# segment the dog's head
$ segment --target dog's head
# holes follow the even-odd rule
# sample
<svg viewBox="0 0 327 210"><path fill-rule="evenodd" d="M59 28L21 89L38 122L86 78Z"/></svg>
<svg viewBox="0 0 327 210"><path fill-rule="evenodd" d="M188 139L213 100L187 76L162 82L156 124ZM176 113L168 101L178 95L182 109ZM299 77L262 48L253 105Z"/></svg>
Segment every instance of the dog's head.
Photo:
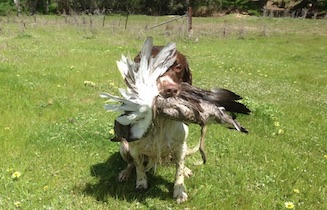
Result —
<svg viewBox="0 0 327 210"><path fill-rule="evenodd" d="M186 58L184 55L177 51L176 54L176 60L174 63L167 71L164 75L164 76L168 76L174 81L178 83L185 82L192 84L192 76L187 59Z"/></svg>
<svg viewBox="0 0 327 210"><path fill-rule="evenodd" d="M169 68L163 76L158 79L158 87L160 94L164 97L173 97L179 94L180 90L180 83L182 82L186 82L190 84L192 84L192 75L186 57L182 54L180 52L176 51L176 60L173 65ZM160 51L164 47L162 46L154 46L152 50L152 56L156 56ZM140 62L140 54L138 54L134 59L135 62L138 63Z"/></svg>

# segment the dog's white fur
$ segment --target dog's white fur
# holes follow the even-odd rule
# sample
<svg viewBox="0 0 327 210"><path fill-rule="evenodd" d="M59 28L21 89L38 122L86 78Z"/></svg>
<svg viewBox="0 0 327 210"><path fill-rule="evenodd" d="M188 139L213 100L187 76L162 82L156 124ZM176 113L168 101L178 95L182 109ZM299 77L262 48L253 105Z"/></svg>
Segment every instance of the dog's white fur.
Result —
<svg viewBox="0 0 327 210"><path fill-rule="evenodd" d="M173 197L176 198L178 203L186 201L187 197L186 189L184 183L184 176L188 176L192 175L191 170L184 166L187 147L186 141L188 134L188 126L183 123L158 117L154 121L154 127L152 132L146 138L129 143L125 141L121 143L120 153L124 160L128 162L128 166L125 170L121 171L118 177L119 181L126 181L134 167L136 168L136 189L141 190L148 188L148 184L146 172L153 168L155 170L156 166L163 163L172 162L176 164L176 171Z"/></svg>

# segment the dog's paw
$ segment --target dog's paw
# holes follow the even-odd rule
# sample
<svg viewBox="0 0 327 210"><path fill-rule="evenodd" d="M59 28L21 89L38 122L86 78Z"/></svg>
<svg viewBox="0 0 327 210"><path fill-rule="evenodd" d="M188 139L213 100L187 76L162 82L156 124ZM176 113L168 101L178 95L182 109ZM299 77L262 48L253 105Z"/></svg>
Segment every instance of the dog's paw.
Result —
<svg viewBox="0 0 327 210"><path fill-rule="evenodd" d="M136 190L138 191L142 191L147 189L148 187L148 183L146 178L142 178L142 179L137 180L136 185Z"/></svg>
<svg viewBox="0 0 327 210"><path fill-rule="evenodd" d="M177 203L181 203L187 201L188 197L187 193L186 192L185 187L182 185L176 185L175 184L174 189L173 197L176 199Z"/></svg>
<svg viewBox="0 0 327 210"><path fill-rule="evenodd" d="M124 182L128 180L130 174L130 170L126 169L125 169L121 171L118 176L118 181L120 182Z"/></svg>
<svg viewBox="0 0 327 210"><path fill-rule="evenodd" d="M191 169L187 167L185 167L184 170L184 175L189 178L189 177L193 176L193 173Z"/></svg>

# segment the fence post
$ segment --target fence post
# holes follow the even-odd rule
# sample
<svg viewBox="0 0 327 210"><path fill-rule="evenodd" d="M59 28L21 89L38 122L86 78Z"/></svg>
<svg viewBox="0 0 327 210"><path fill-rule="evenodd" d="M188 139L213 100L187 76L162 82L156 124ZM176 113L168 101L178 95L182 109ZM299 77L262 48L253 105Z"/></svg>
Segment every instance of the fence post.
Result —
<svg viewBox="0 0 327 210"><path fill-rule="evenodd" d="M188 7L188 14L187 12L188 20L188 32L191 33L192 33L192 7Z"/></svg>
<svg viewBox="0 0 327 210"><path fill-rule="evenodd" d="M125 23L125 29L127 29L127 25L129 16L129 9L127 12Z"/></svg>
<svg viewBox="0 0 327 210"><path fill-rule="evenodd" d="M105 25L105 21L106 15L104 15L103 18L102 27L106 26Z"/></svg>

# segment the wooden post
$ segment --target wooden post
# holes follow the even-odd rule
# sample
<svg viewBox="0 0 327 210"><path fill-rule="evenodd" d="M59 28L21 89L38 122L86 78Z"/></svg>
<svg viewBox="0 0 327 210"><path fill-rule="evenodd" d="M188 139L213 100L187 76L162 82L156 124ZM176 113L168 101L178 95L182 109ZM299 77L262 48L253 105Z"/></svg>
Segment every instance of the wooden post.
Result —
<svg viewBox="0 0 327 210"><path fill-rule="evenodd" d="M102 27L104 27L105 23L105 18L106 16L104 14L103 18Z"/></svg>
<svg viewBox="0 0 327 210"><path fill-rule="evenodd" d="M20 6L20 0L14 0L14 2L16 6L17 12L17 16L20 16L21 11Z"/></svg>
<svg viewBox="0 0 327 210"><path fill-rule="evenodd" d="M188 14L187 12L188 18L188 32L191 33L192 33L192 7L188 7Z"/></svg>
<svg viewBox="0 0 327 210"><path fill-rule="evenodd" d="M129 14L129 9L127 12L125 23L125 29L127 29L127 26Z"/></svg>

